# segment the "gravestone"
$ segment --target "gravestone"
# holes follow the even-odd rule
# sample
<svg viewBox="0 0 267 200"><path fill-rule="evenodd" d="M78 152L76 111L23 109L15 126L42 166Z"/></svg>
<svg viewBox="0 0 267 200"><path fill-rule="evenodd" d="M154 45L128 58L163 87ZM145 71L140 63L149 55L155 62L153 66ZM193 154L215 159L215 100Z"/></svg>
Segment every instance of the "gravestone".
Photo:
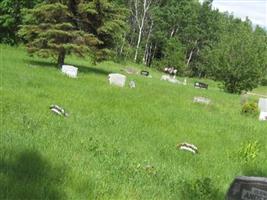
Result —
<svg viewBox="0 0 267 200"><path fill-rule="evenodd" d="M267 178L261 177L253 177L239 176L241 177L236 177L229 189L226 198L226 200L267 200Z"/></svg>
<svg viewBox="0 0 267 200"><path fill-rule="evenodd" d="M129 87L131 88L135 88L136 86L135 81L131 80L129 83Z"/></svg>
<svg viewBox="0 0 267 200"><path fill-rule="evenodd" d="M139 71L137 69L129 67L125 68L124 71L128 74L137 74Z"/></svg>
<svg viewBox="0 0 267 200"><path fill-rule="evenodd" d="M267 99L265 98L260 98L259 101L258 106L260 110L260 113L259 120L263 120L261 121L267 120Z"/></svg>
<svg viewBox="0 0 267 200"><path fill-rule="evenodd" d="M126 76L121 74L116 73L112 73L108 75L108 78L110 85L115 85L120 87L124 87L125 85L126 80Z"/></svg>
<svg viewBox="0 0 267 200"><path fill-rule="evenodd" d="M194 103L207 104L207 105L210 104L211 100L207 98L201 97L194 97L193 101Z"/></svg>
<svg viewBox="0 0 267 200"><path fill-rule="evenodd" d="M65 74L72 78L76 78L77 76L78 70L79 69L75 67L70 65L62 65L62 67L61 71Z"/></svg>
<svg viewBox="0 0 267 200"><path fill-rule="evenodd" d="M208 84L201 82L195 82L194 85L195 88L199 88L202 89L200 88L207 89L208 89Z"/></svg>
<svg viewBox="0 0 267 200"><path fill-rule="evenodd" d="M149 76L149 72L147 71L142 70L140 73L141 75L145 76Z"/></svg>

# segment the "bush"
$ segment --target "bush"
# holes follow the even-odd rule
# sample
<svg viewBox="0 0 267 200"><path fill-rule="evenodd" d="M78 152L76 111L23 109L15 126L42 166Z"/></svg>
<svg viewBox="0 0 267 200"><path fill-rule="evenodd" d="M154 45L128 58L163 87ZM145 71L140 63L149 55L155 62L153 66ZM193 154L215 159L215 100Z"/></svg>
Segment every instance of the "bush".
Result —
<svg viewBox="0 0 267 200"><path fill-rule="evenodd" d="M267 78L266 78L262 80L261 83L262 86L267 86Z"/></svg>
<svg viewBox="0 0 267 200"><path fill-rule="evenodd" d="M246 102L248 103L244 103L244 105L242 107L242 111L240 111L244 114L249 115L257 115L259 112L257 103L253 102Z"/></svg>

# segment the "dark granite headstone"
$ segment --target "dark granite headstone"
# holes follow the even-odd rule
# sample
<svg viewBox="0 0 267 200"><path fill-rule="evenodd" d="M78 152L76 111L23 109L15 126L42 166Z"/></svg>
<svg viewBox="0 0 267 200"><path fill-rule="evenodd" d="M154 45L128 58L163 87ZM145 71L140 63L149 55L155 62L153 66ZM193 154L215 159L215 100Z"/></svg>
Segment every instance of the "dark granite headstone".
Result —
<svg viewBox="0 0 267 200"><path fill-rule="evenodd" d="M140 73L141 75L145 76L149 76L149 72L147 71L142 70Z"/></svg>
<svg viewBox="0 0 267 200"><path fill-rule="evenodd" d="M259 177L249 177L243 176L235 178L228 191L226 198L226 200L267 200L267 178Z"/></svg>

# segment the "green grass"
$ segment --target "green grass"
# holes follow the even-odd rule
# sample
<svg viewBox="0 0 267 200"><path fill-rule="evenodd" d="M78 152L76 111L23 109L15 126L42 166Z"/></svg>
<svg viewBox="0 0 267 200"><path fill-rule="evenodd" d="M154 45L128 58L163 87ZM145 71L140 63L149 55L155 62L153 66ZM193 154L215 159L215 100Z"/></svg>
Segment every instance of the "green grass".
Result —
<svg viewBox="0 0 267 200"><path fill-rule="evenodd" d="M28 57L23 48L0 46L1 99L0 168L0 199L156 199L206 199L222 199L235 176L244 175L267 176L267 166L266 123L257 121L257 117L244 116L240 114L240 96L228 94L215 88L207 90L194 89L191 83L186 86L175 85L158 79L161 74L155 71L151 71L153 79L132 75L128 78L136 81L137 89L111 87L107 81L107 73L112 72L119 72L124 65L106 62L94 66L87 60L71 58L66 61L79 67L80 71L78 79L72 79L65 76L47 60ZM198 155L176 150L176 144L185 141L195 144L200 149ZM71 115L67 118L60 117L51 113L48 107L52 104L62 105ZM246 154L241 150L243 145L255 141L259 143L257 156L252 159L253 149ZM208 106L196 105L192 103L193 96L204 96L212 99L212 105ZM267 92L267 87L258 90Z"/></svg>

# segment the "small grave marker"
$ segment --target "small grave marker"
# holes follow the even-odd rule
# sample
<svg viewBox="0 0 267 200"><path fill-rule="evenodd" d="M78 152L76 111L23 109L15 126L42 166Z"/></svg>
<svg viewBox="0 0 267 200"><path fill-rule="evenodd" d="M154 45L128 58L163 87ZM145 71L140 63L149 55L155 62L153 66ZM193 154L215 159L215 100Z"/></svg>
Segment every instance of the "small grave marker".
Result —
<svg viewBox="0 0 267 200"><path fill-rule="evenodd" d="M125 85L126 80L126 76L121 74L116 73L112 73L108 75L108 78L110 85L115 85L120 87L124 87Z"/></svg>
<svg viewBox="0 0 267 200"><path fill-rule="evenodd" d="M210 104L211 100L207 98L201 97L194 97L193 102L195 103L206 104L206 105Z"/></svg>
<svg viewBox="0 0 267 200"><path fill-rule="evenodd" d="M62 67L61 71L65 74L72 78L76 78L77 76L78 70L79 69L75 67L70 65L62 65Z"/></svg>
<svg viewBox="0 0 267 200"><path fill-rule="evenodd" d="M129 83L129 87L131 88L135 88L136 86L135 81L131 80Z"/></svg>
<svg viewBox="0 0 267 200"><path fill-rule="evenodd" d="M227 195L226 200L266 200L267 198L267 178L261 177L253 177L239 176L241 177L236 177L229 189Z"/></svg>

